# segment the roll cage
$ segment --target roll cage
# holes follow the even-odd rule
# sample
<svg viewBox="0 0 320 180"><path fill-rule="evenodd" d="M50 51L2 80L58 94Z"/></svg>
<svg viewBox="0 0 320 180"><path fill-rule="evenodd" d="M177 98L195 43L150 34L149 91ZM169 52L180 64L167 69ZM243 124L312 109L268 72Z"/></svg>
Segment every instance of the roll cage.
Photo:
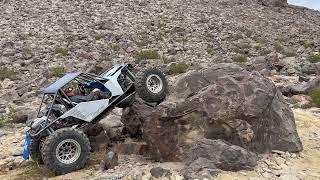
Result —
<svg viewBox="0 0 320 180"><path fill-rule="evenodd" d="M67 74L43 90L43 95L39 109L38 108L37 118L41 127L39 131L29 134L32 136L37 136L46 129L49 133L53 133L54 131L50 126L59 120L72 116L73 117L82 120L83 123L93 123L97 121L101 116L114 108L118 104L130 96L134 96L135 92L134 85L135 78L131 71L133 67L129 64L121 64L115 66L107 71L99 75L88 73L84 73L80 72ZM107 99L85 102L78 103L74 102L65 94L63 89L72 81L85 82L95 82L100 84L108 90L112 95ZM51 121L49 119L55 104L60 104L65 106L67 111L60 116ZM52 102L47 105L48 109L44 116L40 117L41 113L41 110L46 99L46 96ZM84 111L90 111L86 114L81 114L81 110Z"/></svg>

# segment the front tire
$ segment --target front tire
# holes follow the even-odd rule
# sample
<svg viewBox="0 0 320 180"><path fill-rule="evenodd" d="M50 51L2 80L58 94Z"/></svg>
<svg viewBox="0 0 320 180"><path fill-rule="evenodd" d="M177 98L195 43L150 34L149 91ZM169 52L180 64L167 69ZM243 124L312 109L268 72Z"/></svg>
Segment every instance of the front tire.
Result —
<svg viewBox="0 0 320 180"><path fill-rule="evenodd" d="M40 143L41 145L41 140L39 139L31 139L30 148L30 155L31 159L39 164L43 164L43 161L41 153L41 148Z"/></svg>
<svg viewBox="0 0 320 180"><path fill-rule="evenodd" d="M54 132L53 134L49 135L44 143L42 153L43 160L45 164L49 169L54 171L57 174L65 174L83 168L88 160L90 155L90 143L88 137L81 131L76 129L68 128L63 128Z"/></svg>
<svg viewBox="0 0 320 180"><path fill-rule="evenodd" d="M145 101L151 103L160 103L165 99L167 92L167 82L165 76L158 68L153 67L144 69L136 74L136 80L135 84L136 90L140 98L141 98Z"/></svg>

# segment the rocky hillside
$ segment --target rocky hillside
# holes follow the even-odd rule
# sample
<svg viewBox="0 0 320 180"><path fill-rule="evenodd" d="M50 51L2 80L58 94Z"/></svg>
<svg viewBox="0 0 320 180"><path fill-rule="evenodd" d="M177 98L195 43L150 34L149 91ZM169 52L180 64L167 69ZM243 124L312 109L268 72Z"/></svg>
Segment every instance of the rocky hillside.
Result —
<svg viewBox="0 0 320 180"><path fill-rule="evenodd" d="M319 41L320 13L312 10L290 6L282 7L274 7L262 2L258 3L248 0L191 1L179 0L154 1L146 0L122 0L75 1L3 0L0 5L0 47L1 81L9 77L13 82L7 80L1 83L2 104L10 103L15 100L22 104L33 100L31 92L47 84L47 80L51 81L53 76L60 76L65 71L84 71L94 66L98 65L104 68L111 63L123 62L150 63L160 64L174 62L186 62L191 69L219 62L252 62L263 59L280 61L285 59L284 63L294 62L293 69L281 73L300 74L302 66L309 63L313 53L320 50ZM143 53L145 49L154 50L149 53ZM22 99L16 95L23 95ZM6 89L10 89L9 93Z"/></svg>

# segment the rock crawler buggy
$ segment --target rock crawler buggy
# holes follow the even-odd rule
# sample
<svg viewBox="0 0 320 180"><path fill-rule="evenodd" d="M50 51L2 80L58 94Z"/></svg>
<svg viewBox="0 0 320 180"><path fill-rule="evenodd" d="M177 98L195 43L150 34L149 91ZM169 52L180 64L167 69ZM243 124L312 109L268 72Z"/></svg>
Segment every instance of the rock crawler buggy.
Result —
<svg viewBox="0 0 320 180"><path fill-rule="evenodd" d="M164 100L167 90L167 83L164 74L156 68L147 68L134 75L132 65L128 64L120 64L99 75L84 73L68 73L45 89L41 104L37 114L37 118L28 123L31 129L27 132L23 158L29 160L29 154L34 161L39 163L43 163L51 170L58 174L63 174L83 168L89 158L90 152L90 143L84 129L96 123L105 115L116 107L124 108L130 106L134 100L136 92L146 102L159 103ZM68 88L76 89L78 93L77 97L74 96L70 97L65 93ZM97 90L101 93L99 98L92 98L90 94Z"/></svg>

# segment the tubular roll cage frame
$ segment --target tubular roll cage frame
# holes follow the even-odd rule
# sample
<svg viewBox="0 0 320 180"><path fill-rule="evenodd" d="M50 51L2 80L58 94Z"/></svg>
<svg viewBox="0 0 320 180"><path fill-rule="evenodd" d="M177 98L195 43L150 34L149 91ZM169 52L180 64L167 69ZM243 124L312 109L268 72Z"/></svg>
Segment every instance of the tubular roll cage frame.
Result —
<svg viewBox="0 0 320 180"><path fill-rule="evenodd" d="M41 133L46 130L50 134L54 133L54 131L50 126L62 118L58 117L50 123L48 124L49 115L50 115L54 104L57 97L59 93L68 100L70 104L74 107L76 106L70 99L63 91L62 88L67 84L73 80L79 81L77 79L77 78L84 81L95 81L103 85L105 84L100 81L108 81L108 79L95 74L87 73L78 73L80 74L67 83L54 93L43 93L43 95L40 106L37 113L37 118L39 118L39 115L41 111L42 105L44 102L45 97L48 95L53 95L53 97L49 110L46 114L46 118L44 122L44 125L39 125L41 126L41 130L35 133L36 134L30 133L31 137L35 137L39 135ZM96 121L101 115L101 114L105 114L109 109L110 111L110 106L113 106L114 102L115 102L123 95L120 95L114 98L114 99L104 111L92 121L92 122L96 122ZM130 71L128 68L127 71L129 78L132 81L130 85L123 94L126 94L130 89L134 87L133 83L135 80L134 76ZM127 64L125 67L121 66L117 68L117 70L113 73L111 75L115 74L118 71L128 67L131 64ZM116 105L120 103L127 98L135 94L135 91L131 93L125 98L115 104ZM102 74L102 75L106 73L107 71L103 73Z"/></svg>

